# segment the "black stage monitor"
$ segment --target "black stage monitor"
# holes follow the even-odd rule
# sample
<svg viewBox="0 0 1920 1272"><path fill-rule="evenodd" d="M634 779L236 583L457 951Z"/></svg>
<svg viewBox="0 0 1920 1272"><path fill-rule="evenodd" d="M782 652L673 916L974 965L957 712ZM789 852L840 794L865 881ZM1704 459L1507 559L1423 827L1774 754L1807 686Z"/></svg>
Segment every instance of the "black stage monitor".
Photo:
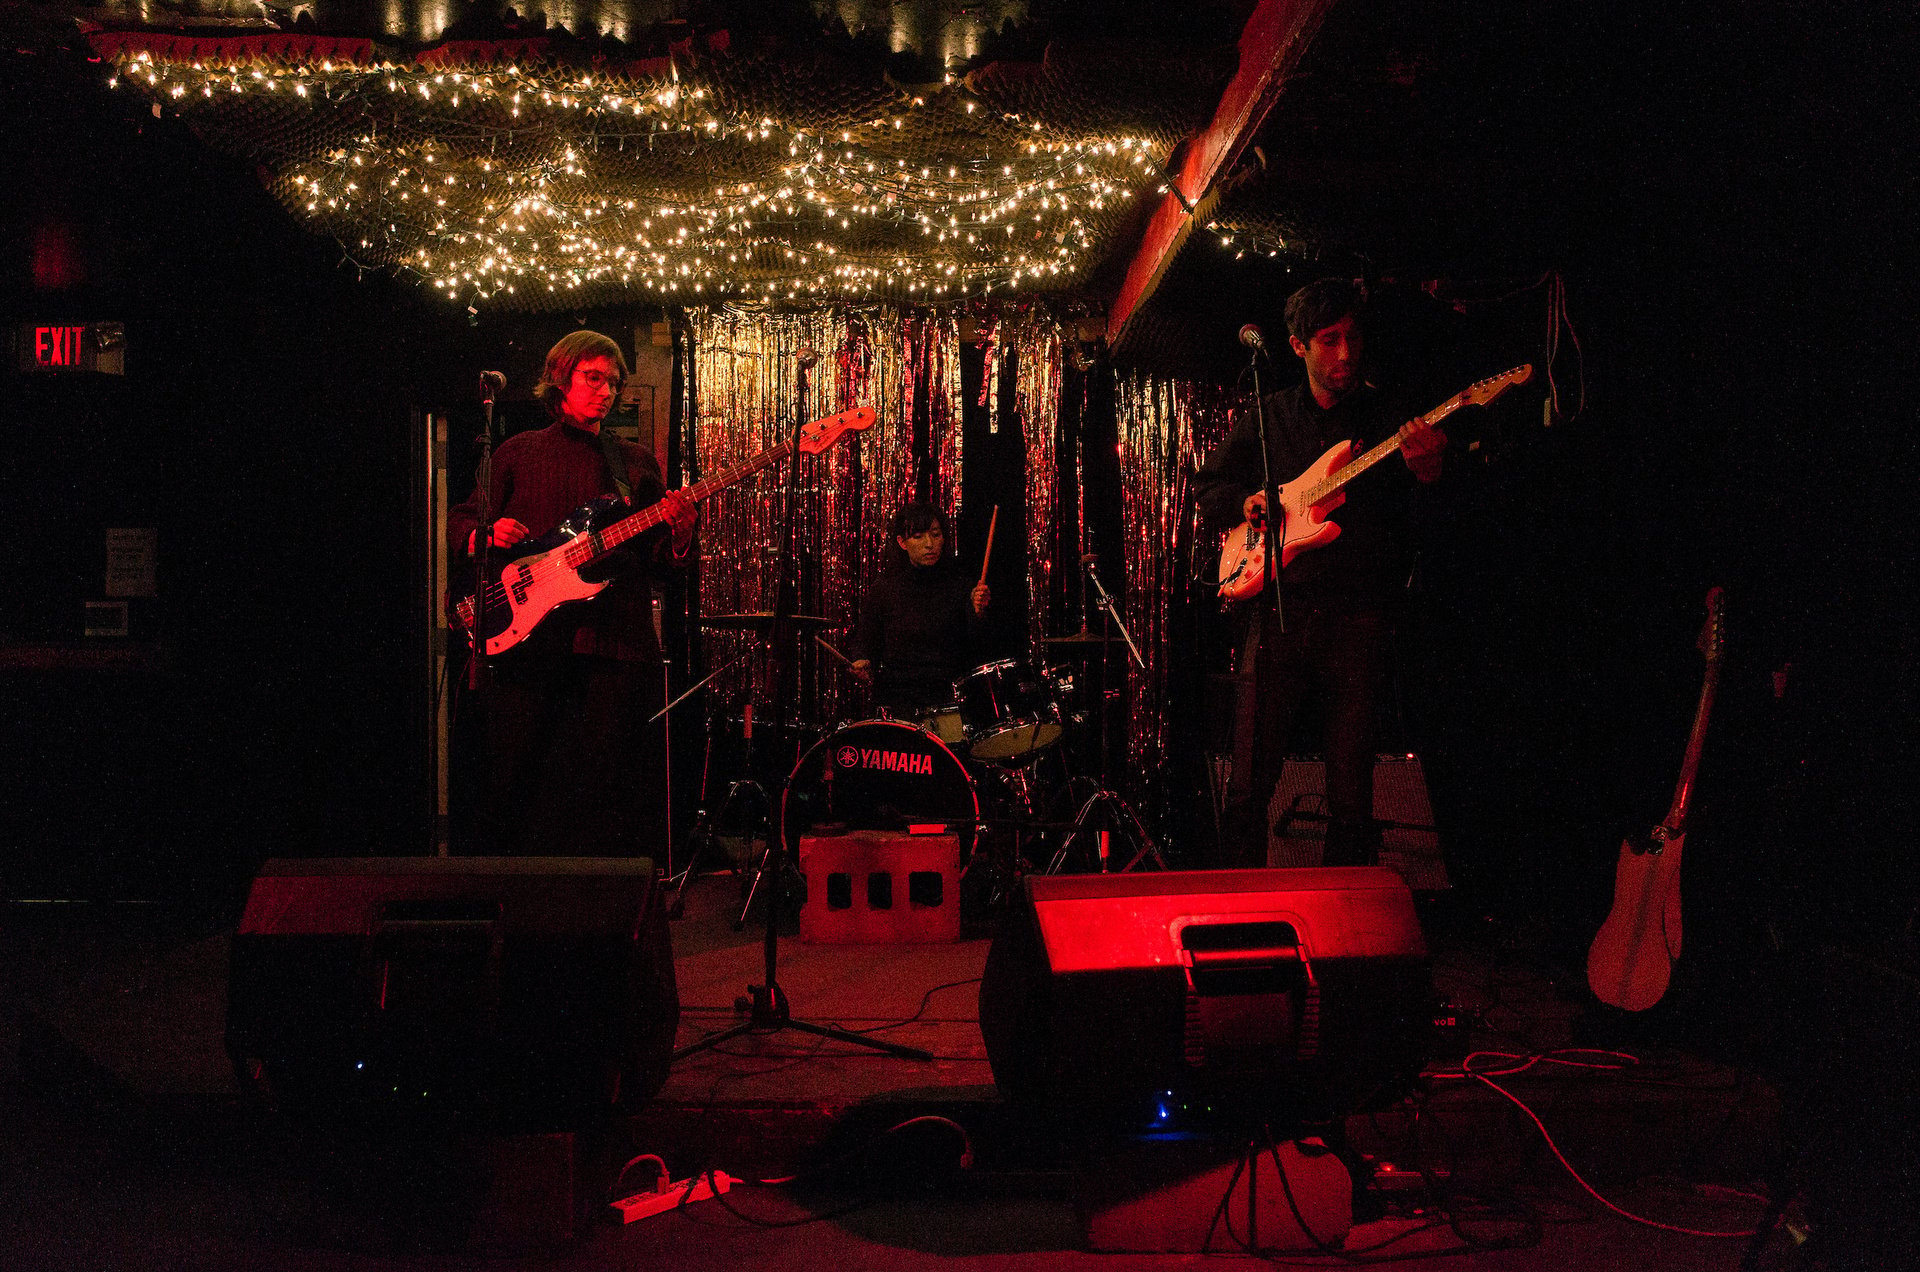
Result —
<svg viewBox="0 0 1920 1272"><path fill-rule="evenodd" d="M1029 876L1023 901L1005 921L990 951L980 992L981 1029L996 1082L1007 1099L1074 1119L1116 1121L1131 1127L1206 1121L1312 1122L1388 1103L1405 1093L1424 1061L1431 1018L1430 970L1410 891L1391 869L1368 867Z"/></svg>
<svg viewBox="0 0 1920 1272"><path fill-rule="evenodd" d="M270 860L254 880L232 948L226 1044L242 1080L300 1118L396 1125L424 1122L487 1129L560 1130L649 1099L665 1081L680 1012L672 956L652 861L646 859L409 857Z"/></svg>

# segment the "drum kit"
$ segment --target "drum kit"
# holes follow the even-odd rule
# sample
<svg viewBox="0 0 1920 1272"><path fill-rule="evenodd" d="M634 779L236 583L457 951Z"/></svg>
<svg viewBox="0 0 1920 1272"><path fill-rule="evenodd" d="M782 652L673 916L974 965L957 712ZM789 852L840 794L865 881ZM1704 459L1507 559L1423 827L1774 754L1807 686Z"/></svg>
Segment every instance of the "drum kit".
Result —
<svg viewBox="0 0 1920 1272"><path fill-rule="evenodd" d="M951 696L904 719L886 713L841 721L830 727L791 727L772 734L746 710L711 717L707 765L712 775L715 732L745 743L721 760L739 773L716 802L701 801L692 856L677 882L675 902L723 827L746 830L746 866L755 872L736 926L742 928L760 885L765 853L752 850L773 834L776 810L782 826L957 834L968 853L969 894L997 903L1011 896L1020 876L1042 861L1047 872L1165 866L1147 830L1100 773L1079 773L1068 742L1080 736L1104 742L1107 695L1089 692L1091 676L1071 663L1038 664L1026 658L1006 658L978 665L952 683ZM1100 657L1108 641L1099 633L1045 639L1046 650ZM712 629L749 629L759 615L723 615L701 620ZM1111 851L1116 833L1134 846L1130 861ZM801 617L803 625L822 629L826 623Z"/></svg>

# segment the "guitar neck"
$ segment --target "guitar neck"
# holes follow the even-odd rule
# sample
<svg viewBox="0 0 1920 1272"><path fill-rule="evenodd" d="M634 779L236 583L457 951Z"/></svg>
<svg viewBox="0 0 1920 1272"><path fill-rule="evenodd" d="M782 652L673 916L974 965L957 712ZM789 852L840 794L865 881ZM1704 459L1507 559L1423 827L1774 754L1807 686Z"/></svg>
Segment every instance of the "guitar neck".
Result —
<svg viewBox="0 0 1920 1272"><path fill-rule="evenodd" d="M1683 833L1689 804L1703 748L1705 734L1717 690L1719 670L1717 661L1708 665L1672 803L1661 825L1670 836Z"/></svg>
<svg viewBox="0 0 1920 1272"><path fill-rule="evenodd" d="M696 503L703 501L718 491L774 464L791 453L793 442L788 439L749 459L725 469L711 477L681 489L677 493ZM604 553L667 521L664 509L657 503L623 518L598 531L599 551Z"/></svg>
<svg viewBox="0 0 1920 1272"><path fill-rule="evenodd" d="M1308 490L1302 501L1306 506L1317 504L1340 490L1348 483L1399 449L1404 437L1404 430L1397 430L1394 434L1345 464ZM1425 428L1437 424L1464 404L1467 395L1460 394L1418 418Z"/></svg>

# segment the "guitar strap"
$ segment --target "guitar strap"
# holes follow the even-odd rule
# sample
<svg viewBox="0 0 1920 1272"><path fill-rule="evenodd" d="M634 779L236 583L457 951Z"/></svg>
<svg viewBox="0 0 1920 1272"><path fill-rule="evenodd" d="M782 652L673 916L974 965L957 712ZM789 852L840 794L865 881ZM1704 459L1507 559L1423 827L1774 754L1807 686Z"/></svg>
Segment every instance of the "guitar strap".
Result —
<svg viewBox="0 0 1920 1272"><path fill-rule="evenodd" d="M598 435L609 473L619 495L630 502L631 496L626 459L618 438L603 427Z"/></svg>

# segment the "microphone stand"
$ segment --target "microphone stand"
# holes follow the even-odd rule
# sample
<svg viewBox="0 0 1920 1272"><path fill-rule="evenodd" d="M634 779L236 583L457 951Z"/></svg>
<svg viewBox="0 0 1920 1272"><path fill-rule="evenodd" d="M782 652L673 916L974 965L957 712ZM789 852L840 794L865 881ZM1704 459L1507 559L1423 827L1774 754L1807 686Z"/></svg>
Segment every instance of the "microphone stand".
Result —
<svg viewBox="0 0 1920 1272"><path fill-rule="evenodd" d="M761 872L768 886L764 940L764 984L748 986L750 1009L748 1020L710 1034L672 1053L671 1061L712 1048L743 1034L771 1034L787 1028L905 1058L931 1062L931 1052L855 1033L836 1026L793 1019L786 994L777 981L778 941L788 854L797 851L797 837L787 819L784 787L775 828L769 837ZM797 380L797 403L787 476L782 536L771 637L773 644L776 738L784 733L789 695L794 689L795 624L792 620L796 605L793 544L799 492L800 455L799 430L806 417L805 402L811 358L802 355Z"/></svg>
<svg viewBox="0 0 1920 1272"><path fill-rule="evenodd" d="M484 682L487 668L486 631L486 598L492 581L491 568L492 511L491 502L491 470L494 424L494 405L498 384L491 374L482 372L479 383L484 416L483 432L480 437L481 453L477 471L478 513L474 552L476 579L472 610L472 653L468 668L468 689L479 690Z"/></svg>
<svg viewBox="0 0 1920 1272"><path fill-rule="evenodd" d="M1278 516L1277 489L1271 468L1268 433L1258 367L1265 348L1263 341L1254 345L1249 367L1253 379L1255 412L1261 461L1266 569L1261 592L1266 609L1272 613L1278 631L1284 635L1286 628L1280 581L1281 558L1280 543L1276 541L1276 530L1284 531L1284 518Z"/></svg>

